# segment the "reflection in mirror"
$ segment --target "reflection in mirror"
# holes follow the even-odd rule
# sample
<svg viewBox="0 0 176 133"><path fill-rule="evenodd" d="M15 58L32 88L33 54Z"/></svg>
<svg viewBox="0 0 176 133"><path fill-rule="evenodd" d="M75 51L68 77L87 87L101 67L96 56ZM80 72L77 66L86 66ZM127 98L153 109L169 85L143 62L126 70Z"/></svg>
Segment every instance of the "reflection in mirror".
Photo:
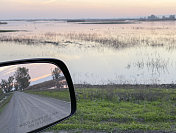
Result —
<svg viewBox="0 0 176 133"><path fill-rule="evenodd" d="M0 132L7 133L22 133L32 131L52 123L64 118L70 115L71 111L71 106L70 95L66 79L63 73L60 68L52 64L46 63L33 63L29 64L24 64L8 66L0 68L0 128Z"/></svg>

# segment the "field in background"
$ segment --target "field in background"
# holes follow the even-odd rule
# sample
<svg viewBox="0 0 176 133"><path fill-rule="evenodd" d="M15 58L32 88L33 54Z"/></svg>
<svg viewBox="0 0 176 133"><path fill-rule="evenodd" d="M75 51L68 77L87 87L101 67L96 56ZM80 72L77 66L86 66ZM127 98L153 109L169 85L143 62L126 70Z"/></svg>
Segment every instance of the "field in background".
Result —
<svg viewBox="0 0 176 133"><path fill-rule="evenodd" d="M64 77L59 78L61 79L55 80L50 80L43 82L30 86L27 88L26 88L25 92L28 93L42 96L46 97L50 97L66 101L70 102L70 98L69 89L67 88L59 88L56 86L56 82L62 81Z"/></svg>
<svg viewBox="0 0 176 133"><path fill-rule="evenodd" d="M61 100L67 101L70 102L69 90L67 89L64 89L60 90L46 90L42 91L38 90L39 91L35 90L27 90L24 92L28 93L42 96L55 98Z"/></svg>
<svg viewBox="0 0 176 133"><path fill-rule="evenodd" d="M84 131L100 131L113 132L111 131L118 132L116 131L131 132L133 131L138 132L146 131L155 132L170 132L168 131L176 132L176 88L164 88L154 87L150 88L150 87L139 86L135 88L135 86L131 87L127 87L123 87L117 88L112 87L110 88L84 88L76 89L77 101L77 111L76 115L69 119L53 127L51 130L66 130L71 132Z"/></svg>

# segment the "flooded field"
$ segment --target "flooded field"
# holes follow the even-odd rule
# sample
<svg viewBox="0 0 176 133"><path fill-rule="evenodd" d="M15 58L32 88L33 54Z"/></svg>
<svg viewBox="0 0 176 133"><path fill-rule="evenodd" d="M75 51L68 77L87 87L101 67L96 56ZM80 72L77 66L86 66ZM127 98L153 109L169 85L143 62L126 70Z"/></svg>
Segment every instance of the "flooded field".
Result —
<svg viewBox="0 0 176 133"><path fill-rule="evenodd" d="M176 83L176 29L176 21L158 22L143 22L132 24L86 24L68 23L60 21L9 21L7 25L0 25L0 30L20 30L20 31L9 33L0 33L0 62L9 60L26 58L47 57L61 59L68 65L73 79L74 84L82 83L97 84L167 84Z"/></svg>

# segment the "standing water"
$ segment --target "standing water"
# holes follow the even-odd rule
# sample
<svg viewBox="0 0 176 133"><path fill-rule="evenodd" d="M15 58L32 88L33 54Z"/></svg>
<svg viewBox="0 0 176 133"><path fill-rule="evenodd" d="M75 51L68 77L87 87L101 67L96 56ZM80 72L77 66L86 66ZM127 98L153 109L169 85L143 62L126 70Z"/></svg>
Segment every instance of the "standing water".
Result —
<svg viewBox="0 0 176 133"><path fill-rule="evenodd" d="M61 59L68 65L74 84L82 83L97 84L164 84L176 83L176 29L176 22L166 21L168 22L143 22L132 24L86 24L70 23L59 21L9 21L7 25L1 25L0 30L19 30L18 32L6 33L0 33L0 58L1 62L9 60L29 58L34 58L45 57Z"/></svg>

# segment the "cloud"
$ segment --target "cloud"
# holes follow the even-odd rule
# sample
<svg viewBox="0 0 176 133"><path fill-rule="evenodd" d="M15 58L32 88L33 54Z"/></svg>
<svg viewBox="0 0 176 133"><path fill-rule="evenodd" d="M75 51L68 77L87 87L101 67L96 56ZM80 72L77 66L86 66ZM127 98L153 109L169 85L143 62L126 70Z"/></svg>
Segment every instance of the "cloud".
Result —
<svg viewBox="0 0 176 133"><path fill-rule="evenodd" d="M51 74L47 74L36 78L34 78L30 80L31 82L39 80L45 78L49 76L51 76Z"/></svg>

